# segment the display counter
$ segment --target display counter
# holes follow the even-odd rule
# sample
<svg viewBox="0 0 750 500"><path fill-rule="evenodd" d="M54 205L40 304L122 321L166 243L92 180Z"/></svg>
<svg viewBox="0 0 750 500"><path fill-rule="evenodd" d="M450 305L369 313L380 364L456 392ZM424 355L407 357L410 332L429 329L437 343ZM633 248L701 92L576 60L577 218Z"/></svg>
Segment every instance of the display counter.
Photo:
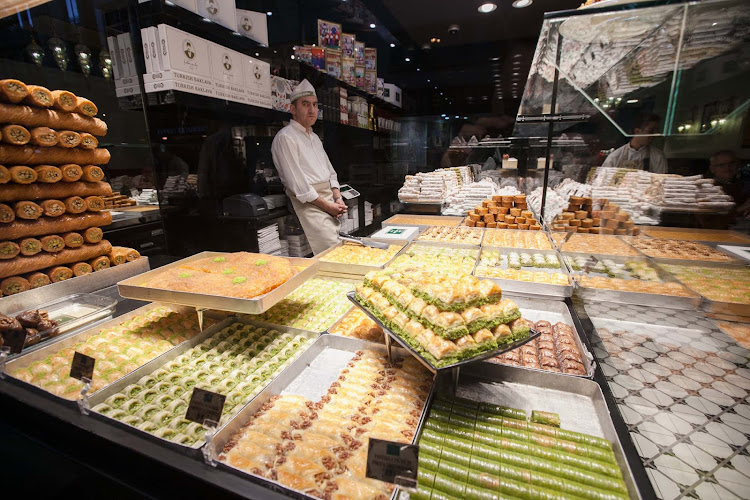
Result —
<svg viewBox="0 0 750 500"><path fill-rule="evenodd" d="M561 274L570 276L574 297L545 296L544 287L532 282L521 288L509 286L503 295L518 305L521 315L542 333L549 331L550 346L566 324L583 359L582 372L565 374L563 357L546 364L544 338L517 349L521 355L504 354L489 361L475 361L453 375L439 374L428 386L432 395L419 405L426 412L410 426L409 438L424 445L425 463L420 462L421 485L414 496L431 492L424 484L436 435L429 432L441 429L440 412L454 389L463 398L521 409L553 411L561 418L562 429L604 437L611 443L624 481L622 494L635 498L675 498L686 493L705 498L747 492L746 457L749 444L750 408L745 400L750 387L749 352L735 332L748 327L739 316L730 321L716 322L684 301L671 309L655 295L652 305L623 304L618 295L607 295L608 301L584 299L569 260L553 246L557 244L542 231L513 241L530 246L529 255L550 244L546 253L558 256ZM83 333L66 334L9 361L5 369L13 375L0 381L0 398L3 406L2 425L15 444L3 452L23 478L26 453L15 456L15 449L33 449L39 442L50 449L50 461L70 461L77 475L91 478L95 488L105 488L113 481L127 494L174 496L177 491L216 497L274 498L306 496L273 477L245 473L238 462L223 462L217 467L203 463L200 440L190 449L173 445L168 429L154 437L157 428L133 427L106 414L116 394L184 357L221 333L232 323L227 313L205 313L204 331L162 354L144 364L121 381L92 387L91 414L83 414L74 400L53 396L41 380L25 382L17 378L19 365L33 371L33 362L81 339L75 349L85 349L87 331L121 330L122 320L136 321L147 311L160 311L161 305L121 298L116 286L106 286L93 292L117 301L111 321L82 328ZM239 396L222 419L216 439L223 445L250 419L273 407L277 394L324 391L318 384L304 389L307 380L336 380L337 355L357 361L356 351L383 353L382 334L347 302L345 294L362 282L362 278L337 273L335 262L360 265L375 252L331 252L326 269L260 316L246 315L248 328L271 328L307 339L314 345L296 361L293 356L247 396ZM454 229L431 230L420 227L422 234L411 245L395 247L396 255L385 260L396 270L435 260L464 269L466 258L472 259L471 271L489 265L482 241L498 244L503 238L482 234L476 246L439 240ZM567 409L566 398L589 398L591 415ZM190 308L171 306L184 320L192 323ZM452 246L454 256L440 257L440 246ZM488 246L487 251L498 249L512 261L508 247ZM319 372L307 373L304 366L319 366ZM446 435L461 436L460 425ZM339 338L338 333L369 340ZM463 421L456 417L445 422L458 425ZM397 351L405 360L413 356L405 351ZM440 488L457 488L455 480ZM408 215L402 215L398 222L408 224ZM742 235L725 233L730 240ZM659 265L643 254L642 260ZM599 423L587 421L596 414ZM138 473L123 473L124 468Z"/></svg>

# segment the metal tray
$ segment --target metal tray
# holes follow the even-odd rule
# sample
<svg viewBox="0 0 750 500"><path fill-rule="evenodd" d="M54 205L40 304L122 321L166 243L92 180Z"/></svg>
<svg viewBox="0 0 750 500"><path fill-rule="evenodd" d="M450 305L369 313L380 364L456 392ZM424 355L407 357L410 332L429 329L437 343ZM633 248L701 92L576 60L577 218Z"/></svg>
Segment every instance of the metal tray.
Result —
<svg viewBox="0 0 750 500"><path fill-rule="evenodd" d="M117 304L117 300L108 297L92 294L74 294L30 308L24 308L3 311L6 315L14 317L23 312L35 309L40 309L46 311L50 318L58 322L58 326L48 330L39 332L36 336L36 344L25 346L22 352L29 352L33 349L37 349L76 331L84 326L111 316Z"/></svg>
<svg viewBox="0 0 750 500"><path fill-rule="evenodd" d="M474 265L468 275L473 273L481 253L481 246L477 245L473 245L457 244L437 242L421 241L413 241L404 247L399 253L396 258L408 252L414 246L434 247L462 249L476 250L477 257L475 259ZM394 259L391 264L396 260Z"/></svg>
<svg viewBox="0 0 750 500"><path fill-rule="evenodd" d="M206 251L123 281L118 283L118 291L122 297L147 301L156 301L194 307L202 309L213 309L248 314L259 314L267 310L285 297L309 278L315 274L319 263L315 259L287 258L293 265L304 269L275 289L261 296L251 299L245 299L200 293L149 288L142 285L161 273L199 259L222 256L227 253Z"/></svg>
<svg viewBox="0 0 750 500"><path fill-rule="evenodd" d="M342 241L314 257L319 263L319 271L334 276L363 276L371 271L384 269L389 264L393 261L409 242L402 240L392 240L392 241L368 238L362 238L363 241L373 241L401 247L398 252L385 263L380 265L373 265L353 264L329 262L322 260L327 255L346 244L348 244Z"/></svg>
<svg viewBox="0 0 750 500"><path fill-rule="evenodd" d="M549 273L558 272L568 276L569 282L571 278L564 263L562 262L562 258L556 250L535 250L511 248L507 247L483 246L479 257L475 266L474 275L479 278L492 280L500 285L503 291L524 296L536 296L565 298L571 296L573 292L573 287L572 283L566 286L547 283L539 283L489 277L476 274L477 269L481 262L481 254L486 250L499 252L506 255L513 252L520 253L538 253L544 255L555 255L559 259L561 266L559 270L546 268L532 268L533 272L540 271Z"/></svg>
<svg viewBox="0 0 750 500"><path fill-rule="evenodd" d="M386 334L386 347L388 348L390 344L389 338L394 340L413 355L417 359L429 370L433 373L436 373L458 369L469 364L495 357L506 352L522 346L540 335L540 333L533 330L530 331L530 336L521 341L517 341L505 346L489 351L483 353L472 358L464 360L442 367L436 367L424 358L398 335L391 331L375 316L366 308L359 303L355 297L355 292L350 292L346 296L380 327ZM456 380L458 374L454 372Z"/></svg>
<svg viewBox="0 0 750 500"><path fill-rule="evenodd" d="M425 229L433 225L444 225L438 222L444 221L456 222L455 226L445 226L448 227L458 227L465 217L449 216L422 215L410 214L395 214L381 223L383 227L390 225L419 227L421 229ZM398 222L396 218L401 216L406 217L412 216L427 220L434 220L437 224L422 224Z"/></svg>
<svg viewBox="0 0 750 500"><path fill-rule="evenodd" d="M576 375L552 372L548 370L509 365L502 363L495 363L488 360L485 362L532 371L548 373L570 377L579 378L583 377L593 379L596 365L593 357L581 340L582 334L576 327L568 306L564 301L514 296L505 295L519 306L523 318L533 322L544 320L549 322L553 325L558 322L564 323L571 327L575 333L574 338L578 350L582 357L582 361L587 375Z"/></svg>
<svg viewBox="0 0 750 500"><path fill-rule="evenodd" d="M150 271L149 258L144 256L137 260L91 273L87 275L77 277L44 286L24 292L0 298L0 311L39 309L38 304L45 304L56 300L60 297L76 294L96 292L126 279Z"/></svg>
<svg viewBox="0 0 750 500"><path fill-rule="evenodd" d="M404 212L408 213L417 214L441 214L442 209L444 205L442 202L438 203L432 202L404 202Z"/></svg>
<svg viewBox="0 0 750 500"><path fill-rule="evenodd" d="M481 247L481 241L483 240L484 234L481 234L479 243L474 244L466 243L456 243L440 241L427 240L423 240L419 239L421 235L411 242L410 245L417 245L440 246L460 248L473 248L477 249ZM482 228L473 228L476 229L484 229Z"/></svg>
<svg viewBox="0 0 750 500"><path fill-rule="evenodd" d="M195 337L144 365L114 383L99 391L88 399L92 408L101 403L111 396L120 392L129 385L137 382L143 377L149 375L166 364L204 341L228 326L237 323L276 329L281 332L313 338L318 337L315 333L301 330L262 324L244 318L230 317L205 330ZM135 427L92 410L90 415L126 431L152 441L168 448L199 458L201 454L200 449L206 441L200 441L190 446L178 444L145 431L140 430ZM224 426L228 424L236 415L230 416Z"/></svg>
<svg viewBox="0 0 750 500"><path fill-rule="evenodd" d="M320 399L317 395L323 396L357 350L370 350L386 354L385 346L361 340L331 335L322 335L310 347L248 404L230 421L216 433L213 439L215 450L222 450L232 438L271 397L286 394L294 394L303 395L312 400ZM218 459L216 466L290 497L306 500L316 498L283 485L276 481L261 477L234 467ZM433 386L421 414L412 443L415 443L423 424L433 396ZM406 358L409 353L394 347L392 354Z"/></svg>
<svg viewBox="0 0 750 500"><path fill-rule="evenodd" d="M696 238L685 241L694 241L706 244L711 243L725 244L728 243L737 245L750 244L750 237L738 232L727 230L701 229L685 228L659 227L657 228L645 228L642 232L643 235L651 238L670 238L668 233L675 232L679 233L692 232L696 234ZM706 240L700 237L701 234L708 235L716 235L723 238L714 240ZM666 233L668 234L652 236L651 231L656 232Z"/></svg>
<svg viewBox="0 0 750 500"><path fill-rule="evenodd" d="M482 364L468 367L462 375L457 391L458 396L478 401L494 403L524 410L529 414L533 410L540 410L558 413L561 419L562 428L604 438L612 443L617 462L620 467L630 498L637 499L641 498L622 446L609 413L602 391L596 382L582 378L564 377L549 372L541 373L508 366ZM436 380L434 393L449 392L450 384L449 377L439 376Z"/></svg>
<svg viewBox="0 0 750 500"><path fill-rule="evenodd" d="M553 251L557 249L556 243L545 230L533 231L528 230L508 229L489 228L485 228L485 230L482 241L482 246L486 246L496 248L516 248L514 247L503 247L496 245L491 245L486 241L487 235L494 231L509 233L539 233L544 234L551 247L550 249L542 250L533 249L527 248L521 249L528 252L531 251Z"/></svg>
<svg viewBox="0 0 750 500"><path fill-rule="evenodd" d="M677 309L693 310L699 307L702 298L686 287L684 288L693 295L688 297L665 295L642 292L620 291L586 287L580 285L576 279L576 294L585 301L596 302L610 302L624 304L653 306ZM604 259L611 260L617 263L624 263L628 261L646 261L656 270L662 282L681 283L670 274L655 264L654 260L647 257L630 257L599 254L562 252L563 259L567 257L576 257L581 256L586 257L593 256L600 260ZM573 277L581 275L591 275L580 271L570 270ZM683 263L686 261L678 261Z"/></svg>
<svg viewBox="0 0 750 500"><path fill-rule="evenodd" d="M742 317L746 321L750 316L750 304L746 304L711 300L702 295L698 291L694 290L687 284L682 284L688 289L699 296L700 303L699 307L701 311L719 315L726 315L730 317ZM748 269L750 266L740 264L677 260L673 259L652 259L659 269L668 274L674 279L681 283L677 277L672 275L665 269L661 267L664 264L685 266L706 267L726 269Z"/></svg>
<svg viewBox="0 0 750 500"><path fill-rule="evenodd" d="M80 332L26 353L22 353L17 357L7 362L6 367L6 376L5 380L23 387L36 393L71 406L77 406L76 400L69 400L55 395L36 385L22 381L9 374L17 368L25 367L36 361L41 360L63 349L71 347L108 328L117 326L126 321L146 313L158 307L168 307L172 310L182 313L195 313L195 311L184 307L175 306L168 304L152 303L141 307L128 313L105 322L99 323L94 327ZM90 398L118 382L116 381L95 392L89 393ZM143 367L160 357L180 347L178 345L143 365Z"/></svg>

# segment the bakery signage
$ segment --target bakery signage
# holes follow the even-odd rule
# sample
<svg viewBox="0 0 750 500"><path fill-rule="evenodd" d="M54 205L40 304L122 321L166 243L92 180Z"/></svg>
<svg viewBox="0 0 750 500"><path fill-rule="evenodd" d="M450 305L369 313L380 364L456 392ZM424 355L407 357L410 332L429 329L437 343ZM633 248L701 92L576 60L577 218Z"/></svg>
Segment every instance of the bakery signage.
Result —
<svg viewBox="0 0 750 500"><path fill-rule="evenodd" d="M223 410L226 397L220 394L199 388L194 388L186 414L185 418L203 425L207 420L219 423Z"/></svg>
<svg viewBox="0 0 750 500"><path fill-rule="evenodd" d="M93 377L95 363L96 359L76 351L74 354L71 366L70 377L80 380L86 379L91 380Z"/></svg>
<svg viewBox="0 0 750 500"><path fill-rule="evenodd" d="M419 446L371 438L370 437L368 447L366 477L394 484L408 488L417 488L417 478Z"/></svg>

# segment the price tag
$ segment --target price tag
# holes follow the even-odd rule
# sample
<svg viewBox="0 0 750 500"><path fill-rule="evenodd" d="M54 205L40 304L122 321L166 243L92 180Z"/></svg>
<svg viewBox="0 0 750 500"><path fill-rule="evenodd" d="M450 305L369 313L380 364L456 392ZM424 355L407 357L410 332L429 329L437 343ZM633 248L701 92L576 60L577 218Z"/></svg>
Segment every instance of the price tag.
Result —
<svg viewBox="0 0 750 500"><path fill-rule="evenodd" d="M407 231L405 230L407 229L398 228L394 228L390 230L385 234L397 235L400 235Z"/></svg>
<svg viewBox="0 0 750 500"><path fill-rule="evenodd" d="M409 488L416 488L417 484L418 456L419 446L377 439L369 438L366 477L375 479Z"/></svg>
<svg viewBox="0 0 750 500"><path fill-rule="evenodd" d="M218 422L220 421L225 401L225 396L217 393L198 388L194 388L185 417L187 419L203 425L206 420Z"/></svg>
<svg viewBox="0 0 750 500"><path fill-rule="evenodd" d="M70 373L70 377L80 380L84 378L91 380L93 377L94 367L96 359L76 351L73 357Z"/></svg>
<svg viewBox="0 0 750 500"><path fill-rule="evenodd" d="M24 347L26 338L26 334L25 330L13 330L3 333L4 345L10 348L10 354L20 353Z"/></svg>

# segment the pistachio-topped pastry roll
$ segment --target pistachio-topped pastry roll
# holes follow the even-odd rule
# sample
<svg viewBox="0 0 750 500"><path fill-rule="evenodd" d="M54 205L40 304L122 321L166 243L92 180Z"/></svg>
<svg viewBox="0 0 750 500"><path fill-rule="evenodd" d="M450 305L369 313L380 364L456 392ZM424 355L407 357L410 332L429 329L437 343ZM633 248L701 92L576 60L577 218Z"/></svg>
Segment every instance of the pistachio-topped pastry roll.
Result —
<svg viewBox="0 0 750 500"><path fill-rule="evenodd" d="M31 134L25 127L18 125L12 124L3 126L0 130L2 133L2 141L9 144L20 145L25 145L31 140Z"/></svg>
<svg viewBox="0 0 750 500"><path fill-rule="evenodd" d="M15 211L8 205L4 204L0 204L0 223L9 224L15 220Z"/></svg>
<svg viewBox="0 0 750 500"><path fill-rule="evenodd" d="M54 183L58 182L62 179L63 175L61 170L55 166L49 165L42 165L34 167L34 169L37 173L38 177L37 178L38 182L49 183Z"/></svg>
<svg viewBox="0 0 750 500"><path fill-rule="evenodd" d="M5 184L9 182L10 182L11 178L10 172L9 171L5 166L1 165L0 166L0 184Z"/></svg>
<svg viewBox="0 0 750 500"><path fill-rule="evenodd" d="M12 241L2 241L0 244L0 259L4 260L11 259L17 256L20 252L20 246L16 243Z"/></svg>
<svg viewBox="0 0 750 500"><path fill-rule="evenodd" d="M74 276L80 276L92 273L93 269L89 263L85 262L80 262L73 265L71 269L73 272Z"/></svg>
<svg viewBox="0 0 750 500"><path fill-rule="evenodd" d="M70 232L62 235L66 247L71 248L77 248L81 247L84 243L84 238L80 233L74 232Z"/></svg>
<svg viewBox="0 0 750 500"><path fill-rule="evenodd" d="M18 103L24 100L28 96L29 92L28 88L25 84L18 80L12 79L0 80L0 95L5 100L12 103Z"/></svg>
<svg viewBox="0 0 750 500"><path fill-rule="evenodd" d="M25 256L32 256L37 254L42 251L42 245L40 240L35 238L26 238L20 241L20 253Z"/></svg>
<svg viewBox="0 0 750 500"><path fill-rule="evenodd" d="M43 214L43 210L41 206L33 202L29 201L21 201L14 204L15 213L18 218L29 220L35 220L39 218Z"/></svg>
<svg viewBox="0 0 750 500"><path fill-rule="evenodd" d="M77 196L73 196L62 200L66 207L66 213L77 214L85 212L87 207L85 202L82 197Z"/></svg>
<svg viewBox="0 0 750 500"><path fill-rule="evenodd" d="M51 281L54 283L68 279L72 278L73 274L72 270L68 267L64 266L58 266L49 270L47 273Z"/></svg>
<svg viewBox="0 0 750 500"><path fill-rule="evenodd" d="M59 141L58 146L65 148L73 148L77 146L81 143L81 137L79 133L72 131L62 131L58 133Z"/></svg>
<svg viewBox="0 0 750 500"><path fill-rule="evenodd" d="M110 259L106 256L101 256L91 260L87 262L92 266L94 271L99 271L110 267Z"/></svg>
<svg viewBox="0 0 750 500"><path fill-rule="evenodd" d="M31 138L29 142L32 144L42 146L49 147L57 145L59 140L59 136L57 132L48 127L35 127L30 130Z"/></svg>
<svg viewBox="0 0 750 500"><path fill-rule="evenodd" d="M44 215L51 217L58 217L62 215L66 212L66 208L64 203L59 200L45 200L40 203L40 205L44 211Z"/></svg>
<svg viewBox="0 0 750 500"><path fill-rule="evenodd" d="M33 106L48 108L52 106L54 102L52 94L47 88L36 85L28 85L28 95L24 100L25 103Z"/></svg>
<svg viewBox="0 0 750 500"><path fill-rule="evenodd" d="M98 108L93 102L88 99L78 96L77 99L75 110L77 112L90 117L94 117L98 112Z"/></svg>
<svg viewBox="0 0 750 500"><path fill-rule="evenodd" d="M20 184L30 184L36 181L38 177L37 173L31 168L27 166L13 166L8 168L13 182Z"/></svg>
<svg viewBox="0 0 750 500"><path fill-rule="evenodd" d="M82 168L76 164L67 164L60 166L63 176L62 180L66 182L75 182L82 178L83 172Z"/></svg>
<svg viewBox="0 0 750 500"><path fill-rule="evenodd" d="M89 211L97 212L104 209L104 202L101 197L97 196L89 196L84 199L86 204Z"/></svg>
<svg viewBox="0 0 750 500"><path fill-rule="evenodd" d="M62 237L57 235L49 235L41 238L42 249L47 252L54 253L62 251L65 247L64 241Z"/></svg>
<svg viewBox="0 0 750 500"><path fill-rule="evenodd" d="M127 262L127 255L129 249L124 247L113 247L111 252L107 255L110 259L111 264L115 266L123 264Z"/></svg>
<svg viewBox="0 0 750 500"><path fill-rule="evenodd" d="M24 277L30 282L30 288L32 289L47 285L51 283L51 281L48 276L44 273L40 272L34 272Z"/></svg>
<svg viewBox="0 0 750 500"><path fill-rule="evenodd" d="M103 231L98 227L92 227L85 230L83 234L84 239L88 243L97 243L102 240L103 236Z"/></svg>
<svg viewBox="0 0 750 500"><path fill-rule="evenodd" d="M4 279L0 283L0 290L3 295L11 295L29 290L30 288L30 284L28 280L19 276Z"/></svg>
<svg viewBox="0 0 750 500"><path fill-rule="evenodd" d="M87 133L80 133L81 139L80 147L84 149L93 149L97 148L99 143L97 138L91 134Z"/></svg>
<svg viewBox="0 0 750 500"><path fill-rule="evenodd" d="M77 99L74 93L65 90L52 90L53 104L53 108L68 112L75 111L77 104Z"/></svg>
<svg viewBox="0 0 750 500"><path fill-rule="evenodd" d="M87 165L82 167L83 171L82 180L90 182L94 182L101 181L104 177L103 171L100 167L93 165Z"/></svg>

